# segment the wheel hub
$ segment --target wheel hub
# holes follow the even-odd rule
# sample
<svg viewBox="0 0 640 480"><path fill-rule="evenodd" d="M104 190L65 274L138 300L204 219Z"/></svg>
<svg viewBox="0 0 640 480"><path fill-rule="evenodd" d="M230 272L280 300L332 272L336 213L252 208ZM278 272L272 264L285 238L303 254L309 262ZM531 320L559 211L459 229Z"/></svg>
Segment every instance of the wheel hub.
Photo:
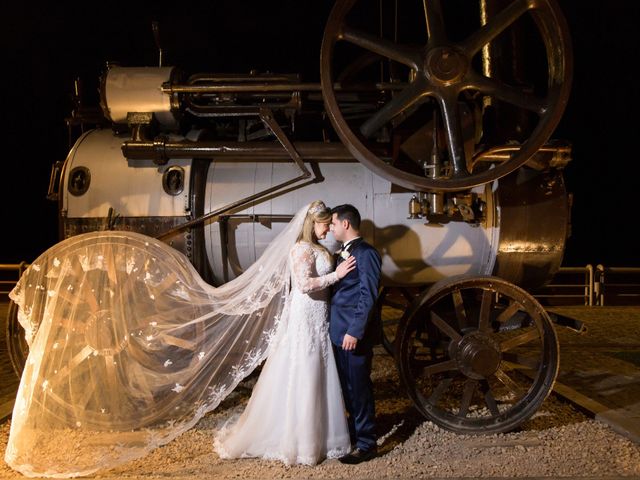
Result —
<svg viewBox="0 0 640 480"><path fill-rule="evenodd" d="M426 74L432 81L446 85L452 84L461 80L467 71L468 63L466 57L454 49L449 47L440 47L431 50L427 53L424 65Z"/></svg>
<svg viewBox="0 0 640 480"><path fill-rule="evenodd" d="M452 344L451 358L455 359L458 365L458 369L469 378L478 379L486 378L496 372L501 362L500 346L496 342L486 335L479 332L474 332L464 336L457 344Z"/></svg>
<svg viewBox="0 0 640 480"><path fill-rule="evenodd" d="M85 342L93 351L95 355L106 356L112 356L122 351L128 342L128 337L125 335L119 337L114 328L114 323L109 310L101 310L92 315L87 322L85 333Z"/></svg>

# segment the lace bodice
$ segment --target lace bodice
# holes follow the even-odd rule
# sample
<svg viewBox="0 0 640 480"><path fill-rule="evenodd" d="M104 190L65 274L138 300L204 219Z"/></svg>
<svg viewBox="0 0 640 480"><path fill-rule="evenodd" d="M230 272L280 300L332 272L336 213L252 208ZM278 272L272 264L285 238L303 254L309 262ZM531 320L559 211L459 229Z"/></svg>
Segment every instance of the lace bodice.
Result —
<svg viewBox="0 0 640 480"><path fill-rule="evenodd" d="M328 332L329 286L339 279L334 271L332 258L321 248L305 242L298 242L290 249L289 258L292 283L289 307L284 313L269 355L247 407L239 419L229 421L233 426L223 428L216 437L215 449L222 458L258 457L281 460L287 464L299 463L312 465L323 459L340 457L350 450L350 442L338 377Z"/></svg>
<svg viewBox="0 0 640 480"><path fill-rule="evenodd" d="M290 263L294 287L304 293L310 293L325 289L339 280L337 273L333 271L333 261L329 255L319 247L314 246L306 242L298 242L293 248L290 254Z"/></svg>
<svg viewBox="0 0 640 480"><path fill-rule="evenodd" d="M329 286L339 281L338 275L333 270L333 259L321 247L313 245L307 242L297 242L290 251L289 258L292 281L289 321L286 327L285 341L292 341L302 346L309 351L316 351L319 347L324 357L330 347L328 341L328 309L330 294Z"/></svg>

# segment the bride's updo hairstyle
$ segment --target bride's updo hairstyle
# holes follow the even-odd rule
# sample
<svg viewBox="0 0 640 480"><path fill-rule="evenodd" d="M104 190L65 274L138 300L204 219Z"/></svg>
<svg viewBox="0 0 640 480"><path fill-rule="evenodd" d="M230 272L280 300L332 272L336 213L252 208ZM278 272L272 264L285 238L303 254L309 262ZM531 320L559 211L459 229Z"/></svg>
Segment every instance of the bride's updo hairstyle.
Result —
<svg viewBox="0 0 640 480"><path fill-rule="evenodd" d="M331 212L322 201L318 200L311 203L308 210L300 233L297 241L303 241L318 245L318 240L314 233L314 222L326 224L330 223L332 218Z"/></svg>

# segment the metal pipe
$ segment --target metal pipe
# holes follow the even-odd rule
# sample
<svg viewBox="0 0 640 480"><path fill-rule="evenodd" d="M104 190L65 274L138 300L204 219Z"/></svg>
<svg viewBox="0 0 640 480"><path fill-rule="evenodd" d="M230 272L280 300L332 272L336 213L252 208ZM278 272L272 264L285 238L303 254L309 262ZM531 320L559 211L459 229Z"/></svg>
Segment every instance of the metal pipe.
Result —
<svg viewBox="0 0 640 480"><path fill-rule="evenodd" d="M247 75L211 73L199 73L191 75L188 79L189 84L194 84L198 82L210 82L221 83L226 82L249 83L256 83L261 82L265 83L284 82L290 82L299 77L296 75L289 76L285 75Z"/></svg>
<svg viewBox="0 0 640 480"><path fill-rule="evenodd" d="M528 162L536 162L545 164L549 164L553 166L565 166L571 158L571 146L567 145L544 145L539 148ZM473 165L479 162L503 162L509 160L512 156L520 151L521 145L502 145L479 153L473 159ZM548 161L544 161L544 157L549 157Z"/></svg>
<svg viewBox="0 0 640 480"><path fill-rule="evenodd" d="M123 155L128 159L208 158L217 157L232 158L236 160L245 160L270 162L279 160L290 161L290 155L280 142L262 142L258 143L242 142L194 142L186 140L174 142L160 138L152 141L125 141L122 145ZM319 160L337 162L345 161L352 162L356 161L342 143L308 142L292 142L293 146L304 160Z"/></svg>
<svg viewBox="0 0 640 480"><path fill-rule="evenodd" d="M321 84L317 83L286 83L282 84L241 82L243 83L235 83L216 85L196 85L162 84L161 91L166 94L183 93L201 94L206 93L230 93L253 92L297 92L304 91L321 92ZM401 90L409 85L406 83L384 83L380 82L372 85L350 85L347 87L337 84L333 87L337 91L376 91Z"/></svg>
<svg viewBox="0 0 640 480"><path fill-rule="evenodd" d="M220 229L221 245L221 253L223 261L222 260L223 279L226 284L229 280L228 267L228 221L230 216L224 214L219 220Z"/></svg>
<svg viewBox="0 0 640 480"><path fill-rule="evenodd" d="M474 161L508 160L512 153L516 153L520 150L521 146L499 146L479 153L474 159ZM557 152L568 153L572 152L570 146L552 146L544 145L536 151L540 152L555 153Z"/></svg>
<svg viewBox="0 0 640 480"><path fill-rule="evenodd" d="M595 284L596 296L596 305L600 306L604 306L604 267L601 263L596 266L596 280Z"/></svg>
<svg viewBox="0 0 640 480"><path fill-rule="evenodd" d="M251 215L247 214L232 214L230 215L220 215L219 222L220 228L220 232L223 280L225 284L230 280L229 275L229 262L230 262L228 245L229 241L229 229L228 224L230 219L239 220L248 220L254 222L260 222L262 218L270 220L279 219L289 221L294 217L292 215L270 214L255 214ZM241 268L238 265L234 272L237 276L244 272Z"/></svg>
<svg viewBox="0 0 640 480"><path fill-rule="evenodd" d="M161 239L167 237L185 229L202 223L211 218L241 206L243 206L255 200L302 180L309 178L312 175L307 171L297 177L296 177L264 190L226 205L197 218L186 222L168 230L163 233L156 236L157 239Z"/></svg>
<svg viewBox="0 0 640 480"><path fill-rule="evenodd" d="M594 270L592 265L590 264L589 264L585 267L587 268L588 276L588 283L589 287L588 292L588 306L593 306L594 288Z"/></svg>
<svg viewBox="0 0 640 480"><path fill-rule="evenodd" d="M312 175L307 169L303 161L295 147L279 125L277 121L274 120L272 111L263 107L260 111L260 118L267 127L271 130L278 140L283 148L285 149L289 156L296 164L303 174Z"/></svg>

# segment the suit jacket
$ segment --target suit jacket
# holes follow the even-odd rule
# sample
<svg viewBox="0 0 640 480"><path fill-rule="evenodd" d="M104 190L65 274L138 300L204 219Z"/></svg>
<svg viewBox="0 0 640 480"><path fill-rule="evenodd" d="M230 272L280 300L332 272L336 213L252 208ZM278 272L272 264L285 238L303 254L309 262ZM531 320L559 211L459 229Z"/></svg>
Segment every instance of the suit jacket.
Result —
<svg viewBox="0 0 640 480"><path fill-rule="evenodd" d="M381 267L381 257L375 248L360 238L353 241L347 250L356 258L356 268L335 284L331 301L331 307L329 331L331 340L335 345L341 346L345 333L350 335L366 342L370 340L375 343L376 330L369 320L371 311L377 298ZM338 256L337 262L340 263L345 260Z"/></svg>

